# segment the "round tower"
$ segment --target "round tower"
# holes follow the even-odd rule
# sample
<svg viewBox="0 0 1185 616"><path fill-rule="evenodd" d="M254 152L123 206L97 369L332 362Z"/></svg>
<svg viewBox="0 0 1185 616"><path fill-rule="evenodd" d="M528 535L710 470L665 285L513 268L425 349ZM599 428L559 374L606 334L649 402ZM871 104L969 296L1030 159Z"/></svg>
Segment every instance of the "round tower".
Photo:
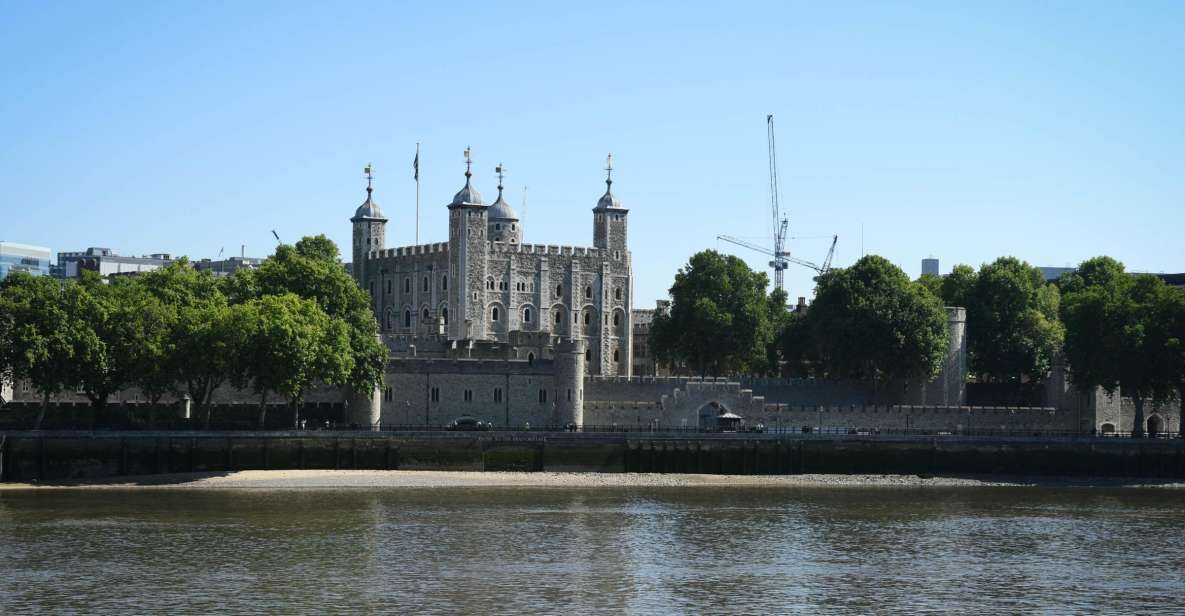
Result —
<svg viewBox="0 0 1185 616"><path fill-rule="evenodd" d="M572 425L579 427L583 425L583 390L585 366L585 340L575 339L559 342L555 352L555 386L557 399L555 406L555 424L563 426Z"/></svg>
<svg viewBox="0 0 1185 616"><path fill-rule="evenodd" d="M504 166L500 164L495 167L498 178L498 195L496 200L490 207L488 214L488 236L491 241L512 244L522 244L522 229L521 222L512 208L503 198L503 188Z"/></svg>
<svg viewBox="0 0 1185 616"><path fill-rule="evenodd" d="M388 221L373 199L373 171L372 166L368 164L363 171L367 177L366 200L357 209L355 215L350 219L353 225L352 260L352 272L355 279L360 286L367 288L366 273L366 262L371 251L382 250L385 246L385 226Z"/></svg>

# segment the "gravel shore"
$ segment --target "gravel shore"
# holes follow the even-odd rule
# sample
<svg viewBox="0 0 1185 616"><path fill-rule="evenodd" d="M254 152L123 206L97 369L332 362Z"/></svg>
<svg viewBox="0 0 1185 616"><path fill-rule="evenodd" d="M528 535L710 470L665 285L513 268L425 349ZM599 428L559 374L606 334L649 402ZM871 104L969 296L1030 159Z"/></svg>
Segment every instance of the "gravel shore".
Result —
<svg viewBox="0 0 1185 616"><path fill-rule="evenodd" d="M481 472L445 471L308 470L274 470L158 475L36 484L10 483L0 485L0 491L51 489L284 489L518 487L558 488L771 487L850 487L854 488L929 487L1011 487L1034 486L1059 487L1148 487L1185 489L1185 483L1147 479L990 476L964 477L938 477L911 475L824 475L818 474L771 476L633 473Z"/></svg>

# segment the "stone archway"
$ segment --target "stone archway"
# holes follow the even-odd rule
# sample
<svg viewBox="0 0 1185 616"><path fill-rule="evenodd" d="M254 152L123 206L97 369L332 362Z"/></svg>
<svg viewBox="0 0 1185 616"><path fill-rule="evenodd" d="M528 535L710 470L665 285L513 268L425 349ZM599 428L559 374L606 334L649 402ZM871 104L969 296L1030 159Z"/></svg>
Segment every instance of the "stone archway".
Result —
<svg viewBox="0 0 1185 616"><path fill-rule="evenodd" d="M698 429L715 429L717 425L717 417L723 413L728 412L728 408L723 404L716 400L712 400L703 404L696 412Z"/></svg>
<svg viewBox="0 0 1185 616"><path fill-rule="evenodd" d="M1100 425L1100 433L1104 435L1109 435L1115 433L1115 424L1108 422L1106 422Z"/></svg>
<svg viewBox="0 0 1185 616"><path fill-rule="evenodd" d="M1159 415L1154 414L1149 416L1146 422L1146 430L1148 438L1154 438L1163 431L1163 421Z"/></svg>

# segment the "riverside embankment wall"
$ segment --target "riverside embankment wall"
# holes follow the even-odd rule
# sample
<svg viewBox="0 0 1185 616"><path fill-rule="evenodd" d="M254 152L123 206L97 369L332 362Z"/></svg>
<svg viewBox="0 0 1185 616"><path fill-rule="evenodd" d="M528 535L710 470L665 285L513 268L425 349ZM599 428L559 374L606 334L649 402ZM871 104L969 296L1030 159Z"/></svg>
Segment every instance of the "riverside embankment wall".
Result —
<svg viewBox="0 0 1185 616"><path fill-rule="evenodd" d="M606 472L680 472L722 474L788 474L817 473L952 474L977 473L1168 478L1185 478L1185 441L1104 438L1066 439L935 437L808 437L777 435L698 435L693 437L546 433L523 435L428 433L408 434L349 432L172 433L116 432L98 434L57 432L0 432L0 481L36 481L47 483L103 477L267 469L339 469L490 470Z"/></svg>

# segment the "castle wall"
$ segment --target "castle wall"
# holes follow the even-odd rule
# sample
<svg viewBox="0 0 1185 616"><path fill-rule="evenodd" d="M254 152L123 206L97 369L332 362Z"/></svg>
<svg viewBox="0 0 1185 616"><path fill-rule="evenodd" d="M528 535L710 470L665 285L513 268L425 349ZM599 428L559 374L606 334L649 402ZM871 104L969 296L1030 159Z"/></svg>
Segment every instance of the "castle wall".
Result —
<svg viewBox="0 0 1185 616"><path fill-rule="evenodd" d="M573 396L580 396L578 382L574 378L564 379L572 370L557 370L556 362L551 360L409 359L394 359L389 364L381 406L382 424L444 426L461 417L470 417L499 426L521 427L528 423L536 426L559 425L566 423L557 412L557 402L567 400L568 390L573 390Z"/></svg>
<svg viewBox="0 0 1185 616"><path fill-rule="evenodd" d="M373 308L382 333L389 334L424 336L441 335L441 322L448 316L448 290L450 280L448 243L437 243L372 251L368 256L363 287L372 293Z"/></svg>

